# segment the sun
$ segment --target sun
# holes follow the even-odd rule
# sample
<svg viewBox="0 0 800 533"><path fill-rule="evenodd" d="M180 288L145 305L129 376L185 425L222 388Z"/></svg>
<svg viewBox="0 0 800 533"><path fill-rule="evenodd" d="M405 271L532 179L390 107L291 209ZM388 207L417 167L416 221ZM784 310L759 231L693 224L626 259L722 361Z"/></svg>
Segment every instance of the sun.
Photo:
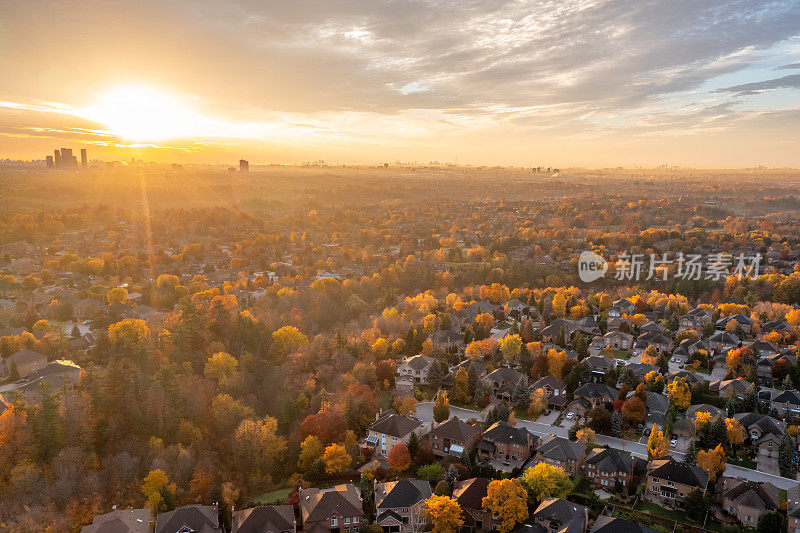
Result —
<svg viewBox="0 0 800 533"><path fill-rule="evenodd" d="M111 133L129 141L140 142L150 142L191 136L202 117L188 105L185 99L154 87L139 85L122 85L110 89L98 95L96 102L80 110L77 114L105 126Z"/></svg>

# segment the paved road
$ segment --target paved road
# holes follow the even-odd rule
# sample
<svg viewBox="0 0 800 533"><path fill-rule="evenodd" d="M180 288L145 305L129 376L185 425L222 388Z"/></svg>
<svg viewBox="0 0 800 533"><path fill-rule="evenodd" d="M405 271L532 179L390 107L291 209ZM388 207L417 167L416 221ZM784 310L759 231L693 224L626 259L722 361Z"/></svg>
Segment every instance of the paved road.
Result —
<svg viewBox="0 0 800 533"><path fill-rule="evenodd" d="M724 475L734 477L743 477L751 481L762 482L768 481L782 489L786 489L798 486L798 481L730 464L728 464ZM596 440L599 445L605 445L628 452L637 457L647 459L647 444L640 443L603 435L597 435ZM568 429L526 420L518 420L518 426L524 427L534 434L540 437L545 437L552 434L566 438L568 437ZM476 419L483 420L481 412L452 406L450 406L450 417L454 416L462 420ZM434 421L432 413L433 402L419 402L417 406L417 418L423 422L429 423ZM683 453L674 451L670 454L677 460L683 460Z"/></svg>

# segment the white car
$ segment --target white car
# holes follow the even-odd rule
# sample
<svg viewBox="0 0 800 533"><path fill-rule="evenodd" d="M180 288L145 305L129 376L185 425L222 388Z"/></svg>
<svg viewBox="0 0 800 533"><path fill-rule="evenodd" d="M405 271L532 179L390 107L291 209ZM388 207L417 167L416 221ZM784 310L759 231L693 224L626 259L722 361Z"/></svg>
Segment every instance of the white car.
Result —
<svg viewBox="0 0 800 533"><path fill-rule="evenodd" d="M568 420L572 420L574 417L574 413L572 412L568 412L566 416L566 417Z"/></svg>
<svg viewBox="0 0 800 533"><path fill-rule="evenodd" d="M677 440L674 439L670 441L670 446L672 447L676 447L677 445Z"/></svg>

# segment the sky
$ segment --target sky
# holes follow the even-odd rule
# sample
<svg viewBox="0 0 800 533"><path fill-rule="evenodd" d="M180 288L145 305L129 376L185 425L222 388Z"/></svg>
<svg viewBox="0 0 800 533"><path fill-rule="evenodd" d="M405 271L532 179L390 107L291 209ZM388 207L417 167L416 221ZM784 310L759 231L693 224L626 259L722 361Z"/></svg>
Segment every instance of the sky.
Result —
<svg viewBox="0 0 800 533"><path fill-rule="evenodd" d="M88 148L90 158L195 163L229 163L245 157L255 164L315 161L368 164L403 161L501 165L585 167L674 165L699 167L800 166L800 0L716 2L712 0L552 1L395 1L376 0L208 1L0 0L0 158L41 159L57 147Z"/></svg>

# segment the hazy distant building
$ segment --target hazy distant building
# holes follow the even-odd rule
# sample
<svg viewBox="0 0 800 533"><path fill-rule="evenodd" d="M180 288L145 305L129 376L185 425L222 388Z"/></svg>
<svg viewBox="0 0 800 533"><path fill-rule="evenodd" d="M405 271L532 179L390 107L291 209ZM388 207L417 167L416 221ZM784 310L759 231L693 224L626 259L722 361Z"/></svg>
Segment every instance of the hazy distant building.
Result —
<svg viewBox="0 0 800 533"><path fill-rule="evenodd" d="M46 164L47 168L54 168L54 158L52 155L48 155L47 157L46 155Z"/></svg>
<svg viewBox="0 0 800 533"><path fill-rule="evenodd" d="M61 148L61 163L64 168L69 168L74 166L75 159L72 153L72 149L66 148Z"/></svg>
<svg viewBox="0 0 800 533"><path fill-rule="evenodd" d="M85 149L81 149L81 166L85 169L88 165L87 154L87 150Z"/></svg>
<svg viewBox="0 0 800 533"><path fill-rule="evenodd" d="M249 172L249 161L247 160L241 159L239 162L239 171L242 172Z"/></svg>
<svg viewBox="0 0 800 533"><path fill-rule="evenodd" d="M61 166L61 156L60 151L56 149L55 151L54 149L54 162L55 168L60 168Z"/></svg>

